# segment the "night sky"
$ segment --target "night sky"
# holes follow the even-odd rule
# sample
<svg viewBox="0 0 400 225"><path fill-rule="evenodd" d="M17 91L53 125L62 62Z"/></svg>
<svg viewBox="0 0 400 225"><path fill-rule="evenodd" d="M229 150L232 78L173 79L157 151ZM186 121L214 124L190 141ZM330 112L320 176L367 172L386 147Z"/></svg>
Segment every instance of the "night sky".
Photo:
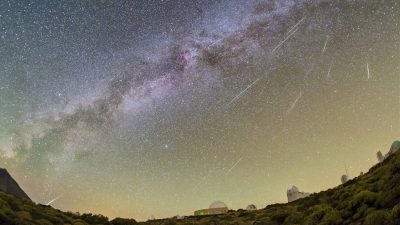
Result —
<svg viewBox="0 0 400 225"><path fill-rule="evenodd" d="M141 220L191 214L196 209L207 208L212 201L221 200L234 210L252 203L259 207L278 202L286 202L286 188L292 184L307 192L316 192L338 185L346 166L352 178L377 163L375 153L379 150L385 153L400 133L400 3L396 0L314 0L146 0L116 1L103 0L71 1L26 1L0 0L0 166L5 167L34 201L64 210L98 213L111 217L129 217Z"/></svg>

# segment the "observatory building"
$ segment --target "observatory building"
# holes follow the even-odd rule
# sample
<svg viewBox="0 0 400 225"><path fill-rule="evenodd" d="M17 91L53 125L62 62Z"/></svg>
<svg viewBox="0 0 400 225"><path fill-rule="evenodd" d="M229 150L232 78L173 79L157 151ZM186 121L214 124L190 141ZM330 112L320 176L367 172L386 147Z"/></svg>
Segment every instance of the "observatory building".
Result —
<svg viewBox="0 0 400 225"><path fill-rule="evenodd" d="M253 204L251 204L247 206L246 209L248 211L252 211L257 210L257 207Z"/></svg>
<svg viewBox="0 0 400 225"><path fill-rule="evenodd" d="M287 192L288 202L291 202L301 198L304 198L310 196L310 193L304 192L300 192L298 188L297 187L293 185L287 189Z"/></svg>
<svg viewBox="0 0 400 225"><path fill-rule="evenodd" d="M196 210L194 213L195 216L212 215L223 214L228 212L228 208L226 204L224 202L220 201L215 201L210 205L208 209L206 209Z"/></svg>
<svg viewBox="0 0 400 225"><path fill-rule="evenodd" d="M348 175L344 174L346 175L342 175L341 178L341 182L342 184L346 183L349 179Z"/></svg>
<svg viewBox="0 0 400 225"><path fill-rule="evenodd" d="M377 157L379 163L383 162L385 158L380 150L376 153Z"/></svg>
<svg viewBox="0 0 400 225"><path fill-rule="evenodd" d="M400 150L400 141L396 140L398 141L394 141L391 146L389 152L387 154L383 155L381 151L378 151L377 154L377 158L379 163L383 162L383 161L391 155Z"/></svg>
<svg viewBox="0 0 400 225"><path fill-rule="evenodd" d="M347 168L346 164L345 167L346 174L342 175L340 179L342 184L343 184L349 181L350 178Z"/></svg>

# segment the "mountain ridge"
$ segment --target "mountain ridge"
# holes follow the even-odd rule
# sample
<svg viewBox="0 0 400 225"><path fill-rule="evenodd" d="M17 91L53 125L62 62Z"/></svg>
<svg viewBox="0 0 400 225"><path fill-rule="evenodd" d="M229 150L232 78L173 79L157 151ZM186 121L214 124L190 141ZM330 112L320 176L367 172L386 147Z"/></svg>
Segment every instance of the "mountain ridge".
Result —
<svg viewBox="0 0 400 225"><path fill-rule="evenodd" d="M13 178L5 168L0 168L0 190L14 195L19 198L23 198L28 200L32 200L29 197L23 190L19 185Z"/></svg>

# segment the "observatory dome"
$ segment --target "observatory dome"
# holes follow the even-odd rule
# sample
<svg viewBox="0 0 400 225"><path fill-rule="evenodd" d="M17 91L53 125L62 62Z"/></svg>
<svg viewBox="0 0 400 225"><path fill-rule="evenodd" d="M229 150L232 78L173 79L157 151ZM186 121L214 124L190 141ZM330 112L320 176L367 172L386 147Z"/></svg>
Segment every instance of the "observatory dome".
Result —
<svg viewBox="0 0 400 225"><path fill-rule="evenodd" d="M246 210L250 211L255 210L257 210L257 207L253 204L251 204L247 206L246 209Z"/></svg>
<svg viewBox="0 0 400 225"><path fill-rule="evenodd" d="M287 190L287 193L294 193L299 192L299 189L295 186L294 185L290 186Z"/></svg>
<svg viewBox="0 0 400 225"><path fill-rule="evenodd" d="M389 151L390 154L392 154L398 151L399 149L400 151L400 141L396 141L394 142L393 142Z"/></svg>
<svg viewBox="0 0 400 225"><path fill-rule="evenodd" d="M212 203L209 207L210 209L213 208L227 208L227 206L224 202L220 201L216 201Z"/></svg>

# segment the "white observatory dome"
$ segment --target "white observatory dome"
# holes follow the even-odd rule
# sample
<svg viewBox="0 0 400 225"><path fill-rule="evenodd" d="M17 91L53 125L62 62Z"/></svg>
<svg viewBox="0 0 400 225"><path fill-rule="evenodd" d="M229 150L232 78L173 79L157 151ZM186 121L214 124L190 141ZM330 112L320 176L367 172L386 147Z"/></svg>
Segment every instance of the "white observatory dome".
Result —
<svg viewBox="0 0 400 225"><path fill-rule="evenodd" d="M295 186L294 185L288 188L288 193L289 193L299 192L299 189Z"/></svg>
<svg viewBox="0 0 400 225"><path fill-rule="evenodd" d="M295 186L294 185L290 186L287 190L287 193L294 193L299 192L299 189Z"/></svg>
<svg viewBox="0 0 400 225"><path fill-rule="evenodd" d="M210 208L227 208L227 206L224 202L220 201L216 201L212 203L209 207Z"/></svg>

